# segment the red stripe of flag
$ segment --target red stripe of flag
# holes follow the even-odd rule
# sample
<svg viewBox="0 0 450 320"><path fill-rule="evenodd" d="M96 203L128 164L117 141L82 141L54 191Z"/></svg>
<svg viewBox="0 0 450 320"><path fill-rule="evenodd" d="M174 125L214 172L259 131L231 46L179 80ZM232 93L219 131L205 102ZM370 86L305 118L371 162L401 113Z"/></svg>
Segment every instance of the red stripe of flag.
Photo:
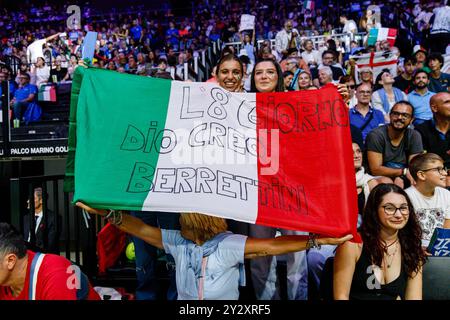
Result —
<svg viewBox="0 0 450 320"><path fill-rule="evenodd" d="M356 234L357 212L357 195L347 107L333 85L327 85L324 89L317 90L283 93L257 93L257 127L259 146L263 146L266 139L268 145L266 149L271 150L271 137L279 133L279 151L268 155L273 158L278 154L279 160L278 171L276 165L272 165L277 172L272 175L264 175L262 170L271 166L263 164L262 148L259 148L258 173L259 192L257 224L268 225L278 224L281 228L300 230L335 236L341 236L348 233ZM264 130L268 130L268 138L263 140Z"/></svg>

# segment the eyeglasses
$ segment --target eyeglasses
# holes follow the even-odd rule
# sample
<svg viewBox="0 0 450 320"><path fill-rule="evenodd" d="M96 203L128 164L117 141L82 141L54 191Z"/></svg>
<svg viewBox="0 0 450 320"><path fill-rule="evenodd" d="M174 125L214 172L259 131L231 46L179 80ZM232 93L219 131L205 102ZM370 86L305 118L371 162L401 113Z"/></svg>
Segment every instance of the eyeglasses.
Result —
<svg viewBox="0 0 450 320"><path fill-rule="evenodd" d="M356 87L356 85L349 85L347 86L351 89L355 89Z"/></svg>
<svg viewBox="0 0 450 320"><path fill-rule="evenodd" d="M372 91L359 91L356 93L363 95L371 95L372 93Z"/></svg>
<svg viewBox="0 0 450 320"><path fill-rule="evenodd" d="M390 111L392 112L390 114L395 117L399 117L401 116L406 119L410 119L412 116L411 114L394 111Z"/></svg>
<svg viewBox="0 0 450 320"><path fill-rule="evenodd" d="M398 209L402 215L408 215L409 213L409 208L410 207L406 206L397 207L391 204L387 204L381 207L383 208L385 213L390 216L395 215Z"/></svg>
<svg viewBox="0 0 450 320"><path fill-rule="evenodd" d="M418 171L422 171L424 172L428 171L432 171L436 170L438 173L443 175L447 173L448 172L448 168L444 167L434 167L436 168L422 169Z"/></svg>

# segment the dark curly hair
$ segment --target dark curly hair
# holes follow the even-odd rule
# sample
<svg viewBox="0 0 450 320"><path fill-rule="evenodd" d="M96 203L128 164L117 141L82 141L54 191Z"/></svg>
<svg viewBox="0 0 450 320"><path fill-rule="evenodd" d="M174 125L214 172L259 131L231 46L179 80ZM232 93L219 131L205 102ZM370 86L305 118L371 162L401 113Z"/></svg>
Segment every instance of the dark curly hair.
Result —
<svg viewBox="0 0 450 320"><path fill-rule="evenodd" d="M403 189L394 184L379 184L371 192L369 196L364 210L363 219L361 227L361 235L364 245L371 256L372 263L381 266L384 255L386 250L380 237L381 226L378 215L378 209L384 196L389 193L393 192L404 196L407 202L409 209L409 217L406 225L398 233L399 242L401 246L402 262L406 269L407 274L411 277L415 273L419 271L421 266L425 263L426 258L421 245L422 231L417 219L413 206L408 196Z"/></svg>

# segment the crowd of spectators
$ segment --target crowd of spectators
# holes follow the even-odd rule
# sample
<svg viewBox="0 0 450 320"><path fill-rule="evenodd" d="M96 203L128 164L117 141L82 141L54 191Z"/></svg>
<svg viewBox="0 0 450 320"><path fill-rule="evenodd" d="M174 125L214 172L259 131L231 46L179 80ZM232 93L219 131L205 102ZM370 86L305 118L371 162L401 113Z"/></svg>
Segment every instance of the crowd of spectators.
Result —
<svg viewBox="0 0 450 320"><path fill-rule="evenodd" d="M239 46L228 45L221 48L221 60L212 73L210 80L232 92L271 92L313 90L332 84L347 86L348 92L344 96L348 105L352 134L360 220L364 220L363 211L371 190L378 184L388 183L397 185L380 192L393 193L404 196L403 188L411 198L423 234L421 240L425 250L435 227L450 227L450 180L448 169L450 165L450 75L443 70L445 59L449 46L450 24L450 8L445 2L415 1L365 2L315 1L315 8L310 10L297 1L193 1L192 16L176 16L169 7L162 11L141 11L132 13L118 10L96 15L94 8L83 7L82 23L75 29L66 28L65 20L51 14L60 11L50 5L39 8L31 6L18 12L4 10L0 24L6 32L1 44L1 60L13 56L21 62L16 79L6 64L0 71L0 79L18 80L12 83L12 107L14 115L18 120L27 110L27 103L33 102L39 86L49 82L70 81L74 71L80 64L82 41L88 31L98 31L98 36L92 66L126 73L179 80L184 80L182 74L185 62L190 62L212 43L218 40L228 43L239 42ZM372 67L356 68L354 56L372 52L381 52L396 55L398 63L394 70L386 69L376 72ZM371 29L381 27L398 29L395 45L384 39L370 46L366 35L360 43L352 38L359 32L369 33ZM244 12L256 16L254 29L239 32L240 17ZM383 207L386 215L404 218L412 209L407 207L408 203L401 208ZM327 37L340 32L353 33L349 48ZM43 54L30 62L29 45L43 39ZM258 86L259 78L271 71L272 91L265 91ZM318 251L314 263L321 270L326 259L335 254L331 252ZM417 273L423 260L422 253L417 253L417 258L408 274ZM320 48L315 47L311 36L325 36L326 44ZM336 297L348 296L349 284L340 284ZM372 204L376 206L382 202L384 195L380 195ZM339 258L352 256L347 252L340 252ZM42 17L46 17L48 24L44 25ZM345 263L336 265L344 269ZM418 297L415 292L408 297Z"/></svg>

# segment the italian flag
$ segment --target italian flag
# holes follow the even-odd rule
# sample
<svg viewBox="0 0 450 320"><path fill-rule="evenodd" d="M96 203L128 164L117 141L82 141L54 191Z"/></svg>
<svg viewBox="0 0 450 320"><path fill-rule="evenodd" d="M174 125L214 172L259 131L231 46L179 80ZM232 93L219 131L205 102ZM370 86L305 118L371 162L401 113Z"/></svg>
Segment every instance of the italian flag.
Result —
<svg viewBox="0 0 450 320"><path fill-rule="evenodd" d="M397 34L397 29L389 28L371 28L369 32L368 41L368 45L374 45L378 41L388 40L391 46L394 46Z"/></svg>
<svg viewBox="0 0 450 320"><path fill-rule="evenodd" d="M303 4L303 8L306 9L313 10L315 7L315 2L313 1L304 1Z"/></svg>
<svg viewBox="0 0 450 320"><path fill-rule="evenodd" d="M125 74L92 68L77 68L72 89L69 147L66 176L66 191L74 190L74 201L81 201L95 208L174 212L198 212L250 223L337 236L351 232L356 234L357 211L356 186L347 107L332 84L320 90L288 93L229 93L215 84L172 81Z"/></svg>
<svg viewBox="0 0 450 320"><path fill-rule="evenodd" d="M41 101L47 101L56 102L56 90L55 86L51 85L41 85L39 89L38 96L38 100Z"/></svg>

